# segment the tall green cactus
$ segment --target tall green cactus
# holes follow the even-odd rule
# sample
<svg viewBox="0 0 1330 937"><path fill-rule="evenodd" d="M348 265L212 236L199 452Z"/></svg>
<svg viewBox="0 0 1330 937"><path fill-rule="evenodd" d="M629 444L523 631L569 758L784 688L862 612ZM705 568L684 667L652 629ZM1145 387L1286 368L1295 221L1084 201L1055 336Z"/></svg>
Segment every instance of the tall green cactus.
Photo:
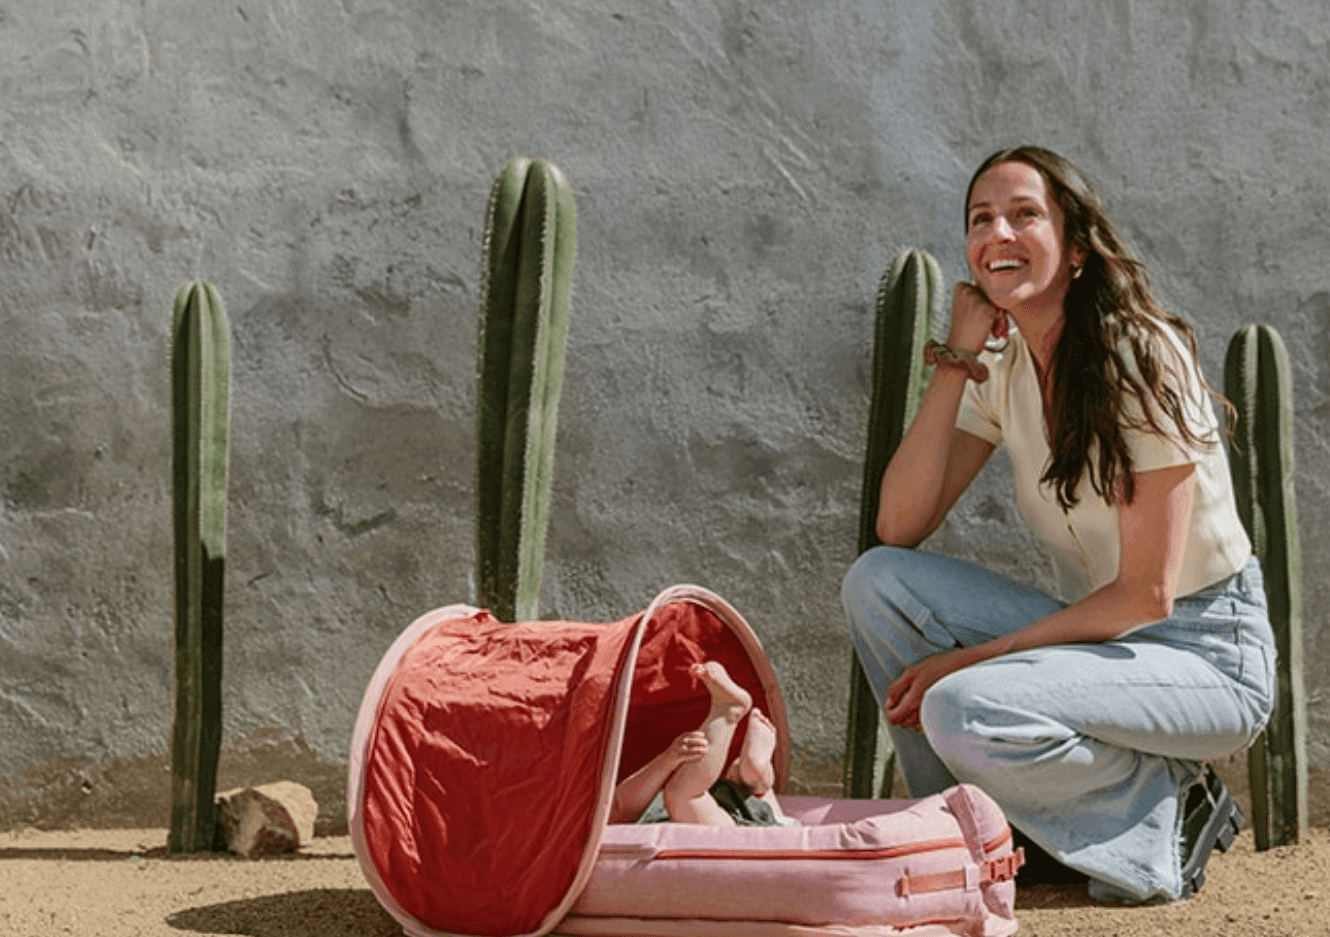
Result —
<svg viewBox="0 0 1330 937"><path fill-rule="evenodd" d="M479 323L477 530L478 601L502 621L528 620L536 617L543 563L559 398L561 392L576 241L576 213L572 190L559 170L545 161L519 158L508 163L493 185L486 220L484 286Z"/></svg>
<svg viewBox="0 0 1330 937"><path fill-rule="evenodd" d="M175 297L172 322L172 479L175 575L175 705L172 744L172 798L170 852L210 851L214 840L214 796L221 731L221 681L230 363L230 341L226 312L213 286L197 280L182 287Z"/></svg>
<svg viewBox="0 0 1330 937"><path fill-rule="evenodd" d="M1277 688L1273 714L1266 730L1250 747L1248 757L1256 846L1261 850L1298 841L1306 834L1307 808L1306 722L1300 601L1300 560L1294 482L1294 442L1291 380L1285 347L1277 332L1265 325L1247 325L1233 335L1225 360L1225 393L1238 411L1230 451L1230 463L1239 513L1263 570L1271 620L1277 644Z"/></svg>
<svg viewBox="0 0 1330 937"><path fill-rule="evenodd" d="M882 475L920 407L929 371L923 363L923 348L930 336L933 319L939 313L943 292L942 274L936 260L925 251L905 250L895 257L880 284L877 301L870 413L861 502L858 548L861 553L880 543L875 531ZM894 760L880 709L856 654L852 660L849 713L843 783L847 797L890 797Z"/></svg>

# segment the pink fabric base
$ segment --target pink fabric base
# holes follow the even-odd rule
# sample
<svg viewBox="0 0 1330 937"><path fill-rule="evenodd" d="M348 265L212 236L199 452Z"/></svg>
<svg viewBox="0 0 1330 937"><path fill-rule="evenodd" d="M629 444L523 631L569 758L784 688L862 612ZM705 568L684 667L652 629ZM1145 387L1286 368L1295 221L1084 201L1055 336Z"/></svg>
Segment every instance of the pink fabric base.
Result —
<svg viewBox="0 0 1330 937"><path fill-rule="evenodd" d="M801 821L801 827L715 827L680 824L606 826L601 848L589 882L556 932L566 934L640 935L644 937L705 934L715 937L844 935L856 937L909 934L914 937L937 934L997 937L1015 932L1013 880L979 884L982 863L1011 852L1010 830L999 808L977 788L964 785L919 801L855 801L782 796L784 810ZM969 883L939 890L913 891L901 880L957 872Z"/></svg>
<svg viewBox="0 0 1330 937"><path fill-rule="evenodd" d="M554 933L554 937L955 937L959 932L954 927L940 924L926 924L903 928L888 925L850 926L836 925L810 926L764 921L720 921L704 919L647 920L630 918L594 918L569 915Z"/></svg>

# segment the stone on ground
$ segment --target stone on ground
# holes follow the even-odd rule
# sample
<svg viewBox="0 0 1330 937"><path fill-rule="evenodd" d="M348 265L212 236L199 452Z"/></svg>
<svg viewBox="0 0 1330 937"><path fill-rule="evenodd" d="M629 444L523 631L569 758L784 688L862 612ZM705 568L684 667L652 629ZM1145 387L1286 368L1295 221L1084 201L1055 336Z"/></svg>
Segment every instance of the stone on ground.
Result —
<svg viewBox="0 0 1330 937"><path fill-rule="evenodd" d="M318 809L310 789L296 782L282 781L256 787L238 788L218 794L216 800L218 810L217 821L229 850L246 858L256 858L297 850L312 839Z"/></svg>

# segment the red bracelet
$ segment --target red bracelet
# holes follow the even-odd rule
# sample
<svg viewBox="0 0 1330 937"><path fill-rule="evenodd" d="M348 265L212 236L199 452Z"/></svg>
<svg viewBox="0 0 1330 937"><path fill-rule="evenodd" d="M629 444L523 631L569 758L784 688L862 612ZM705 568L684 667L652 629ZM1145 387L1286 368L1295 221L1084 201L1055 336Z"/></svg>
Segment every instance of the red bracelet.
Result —
<svg viewBox="0 0 1330 937"><path fill-rule="evenodd" d="M975 353L957 349L930 339L926 344L924 350L924 362L929 365L955 367L966 371L969 378L977 383L982 383L989 378L988 368L980 361Z"/></svg>

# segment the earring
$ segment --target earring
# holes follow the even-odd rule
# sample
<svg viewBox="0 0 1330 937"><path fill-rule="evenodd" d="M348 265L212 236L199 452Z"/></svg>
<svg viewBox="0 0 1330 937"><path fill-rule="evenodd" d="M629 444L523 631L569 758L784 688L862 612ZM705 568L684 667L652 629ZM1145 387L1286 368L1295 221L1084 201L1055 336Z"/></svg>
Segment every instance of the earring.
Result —
<svg viewBox="0 0 1330 937"><path fill-rule="evenodd" d="M1071 279L1079 279L1083 271L1083 265L1073 265L1071 268Z"/></svg>

